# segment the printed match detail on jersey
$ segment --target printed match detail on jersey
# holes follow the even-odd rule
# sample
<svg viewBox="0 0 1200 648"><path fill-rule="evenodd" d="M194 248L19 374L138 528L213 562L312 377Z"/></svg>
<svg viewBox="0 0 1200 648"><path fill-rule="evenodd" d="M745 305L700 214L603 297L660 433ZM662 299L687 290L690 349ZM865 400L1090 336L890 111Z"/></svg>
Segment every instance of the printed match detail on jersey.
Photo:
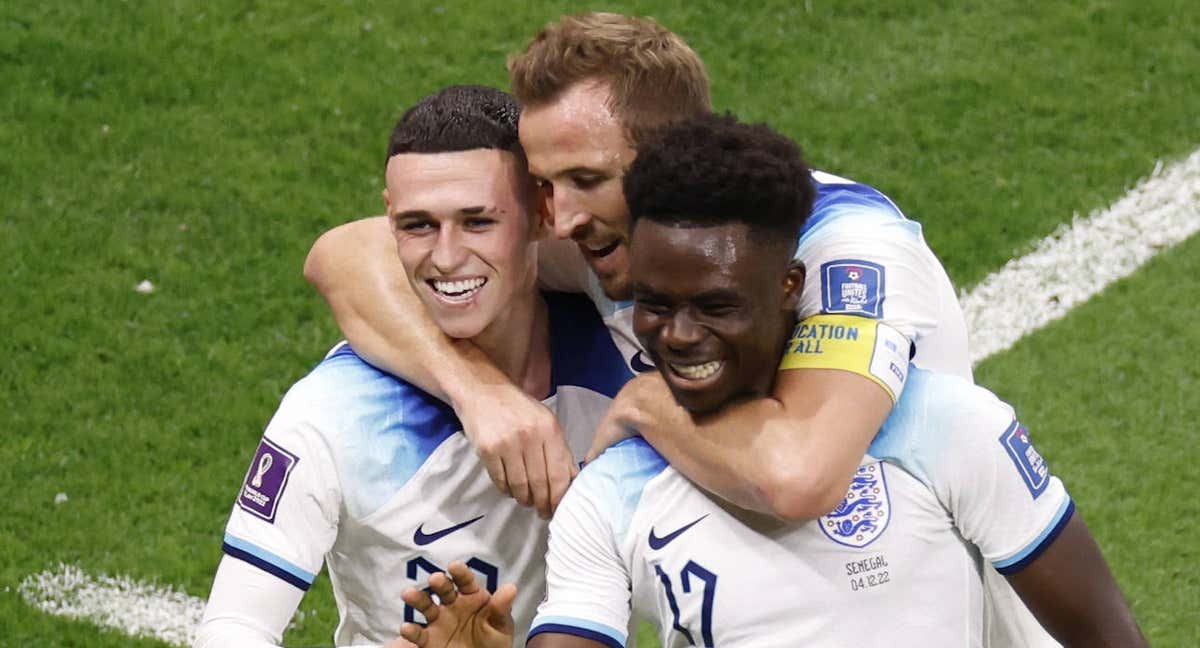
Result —
<svg viewBox="0 0 1200 648"><path fill-rule="evenodd" d="M780 370L799 369L841 369L861 375L881 386L895 403L902 391L907 378L910 343L899 331L881 322L856 316L836 315L816 315L805 320L797 325L780 365Z"/></svg>

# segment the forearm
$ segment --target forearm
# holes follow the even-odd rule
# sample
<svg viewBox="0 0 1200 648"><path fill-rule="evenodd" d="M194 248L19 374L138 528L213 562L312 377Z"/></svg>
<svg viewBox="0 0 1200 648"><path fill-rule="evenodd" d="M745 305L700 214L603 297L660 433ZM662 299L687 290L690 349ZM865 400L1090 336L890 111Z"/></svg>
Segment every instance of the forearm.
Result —
<svg viewBox="0 0 1200 648"><path fill-rule="evenodd" d="M427 392L449 402L464 397L479 380L501 379L502 375L471 342L451 340L431 320L409 284L395 252L394 242L386 217L375 217L345 224L325 233L315 243L305 263L304 274L329 305L341 330L359 355L369 362L405 379Z"/></svg>
<svg viewBox="0 0 1200 648"><path fill-rule="evenodd" d="M847 487L870 442L886 418L892 404L886 393L861 377L841 370L781 371L773 396L734 404L713 415L692 421L692 427L664 424L671 419L665 410L674 404L647 400L647 416L638 429L674 467L698 485L741 507L797 522L815 519L832 509L845 495Z"/></svg>

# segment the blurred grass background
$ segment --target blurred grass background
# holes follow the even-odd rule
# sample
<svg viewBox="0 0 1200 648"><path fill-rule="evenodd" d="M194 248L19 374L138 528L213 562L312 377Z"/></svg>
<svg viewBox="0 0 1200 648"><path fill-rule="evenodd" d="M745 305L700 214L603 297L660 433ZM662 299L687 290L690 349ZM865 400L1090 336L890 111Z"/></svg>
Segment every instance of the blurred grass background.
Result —
<svg viewBox="0 0 1200 648"><path fill-rule="evenodd" d="M229 507L261 430L287 386L306 372L338 337L332 318L299 275L305 253L316 235L339 222L380 212L383 156L390 127L408 104L448 83L505 85L504 57L560 13L598 8L654 16L686 38L709 65L717 105L795 136L817 167L878 186L925 226L926 236L960 287L967 288L1067 219L1108 204L1161 161L1178 159L1200 145L1200 16L1191 2L776 2L744 7L715 2L516 3L450 2L38 2L9 0L0 12L0 387L0 645L157 645L34 611L15 592L22 577L60 563L178 585L194 596L207 596ZM1200 643L1200 584L1193 569L1200 510L1194 492L1199 405L1196 362L1200 243L1192 239L1047 329L978 367L977 378L1015 405L1055 471L1069 484L1154 645L1183 646ZM292 646L328 643L337 617L323 576L287 639ZM150 295L133 290L144 279L156 286Z"/></svg>

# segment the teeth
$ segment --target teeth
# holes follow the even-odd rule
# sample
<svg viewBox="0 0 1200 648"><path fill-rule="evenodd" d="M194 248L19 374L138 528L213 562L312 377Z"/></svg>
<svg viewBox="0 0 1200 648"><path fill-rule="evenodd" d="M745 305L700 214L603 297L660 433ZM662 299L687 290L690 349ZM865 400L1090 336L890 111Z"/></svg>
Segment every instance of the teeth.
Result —
<svg viewBox="0 0 1200 648"><path fill-rule="evenodd" d="M598 252L603 250L609 247L613 243L611 241L601 244L593 244L589 243L584 246L590 251L594 252Z"/></svg>
<svg viewBox="0 0 1200 648"><path fill-rule="evenodd" d="M671 368L677 373L685 378L692 380L697 380L709 377L717 372L722 367L722 362L718 361L712 361L694 365L688 365L670 364Z"/></svg>
<svg viewBox="0 0 1200 648"><path fill-rule="evenodd" d="M432 285L437 292L453 297L459 297L463 296L467 293L472 293L486 283L486 279L482 277L472 279L452 281L432 280Z"/></svg>

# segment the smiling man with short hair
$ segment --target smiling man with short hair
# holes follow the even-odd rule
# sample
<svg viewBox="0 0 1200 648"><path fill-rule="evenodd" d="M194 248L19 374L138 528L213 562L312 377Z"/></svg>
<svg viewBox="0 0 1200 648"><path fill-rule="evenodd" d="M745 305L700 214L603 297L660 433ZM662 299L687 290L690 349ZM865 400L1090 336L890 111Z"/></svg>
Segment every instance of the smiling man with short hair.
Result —
<svg viewBox="0 0 1200 648"><path fill-rule="evenodd" d="M1007 577L1047 630L1065 646L1143 646L1147 644L1063 482L1050 473L1010 406L962 378L914 368L896 409L872 440L841 503L815 521L794 525L734 507L698 488L641 437L621 441L587 465L567 494L551 524L546 593L527 644L531 648L622 648L631 615L654 621L663 646L922 646L956 648L989 646L983 575L976 552ZM789 342L805 274L787 246L809 214L812 190L792 181L803 162L795 145L763 125L744 125L731 117L707 116L680 121L643 147L625 179L625 194L633 215L630 251L635 330L679 404L697 416L770 391L777 369L811 353L838 353L856 338L884 347L877 322L858 317L830 323L818 350L801 324ZM474 578L454 563L452 583L442 576L430 579L441 608L424 592L406 591L405 600L435 619L426 630L407 623L401 634L423 648L508 648L513 636L502 618L515 593L506 587L494 601L473 585Z"/></svg>
<svg viewBox="0 0 1200 648"><path fill-rule="evenodd" d="M533 594L516 608L517 626L528 627L543 586L546 522L494 488L452 410L428 393L365 362L348 344L341 344L287 393L263 436L226 528L221 559L196 645L241 648L276 645L321 566L328 566L340 617L334 640L340 646L393 640L402 622L420 619L401 599L401 592L444 568L451 559L462 559L493 589L502 581L514 581ZM546 230L536 191L517 138L517 104L506 92L477 86L454 86L421 100L398 121L388 148L384 197L405 280L439 329L452 338L469 341L513 383L557 413L565 431L566 463L581 460L612 397L631 376L592 303L579 295L541 294L536 287L536 243Z"/></svg>

